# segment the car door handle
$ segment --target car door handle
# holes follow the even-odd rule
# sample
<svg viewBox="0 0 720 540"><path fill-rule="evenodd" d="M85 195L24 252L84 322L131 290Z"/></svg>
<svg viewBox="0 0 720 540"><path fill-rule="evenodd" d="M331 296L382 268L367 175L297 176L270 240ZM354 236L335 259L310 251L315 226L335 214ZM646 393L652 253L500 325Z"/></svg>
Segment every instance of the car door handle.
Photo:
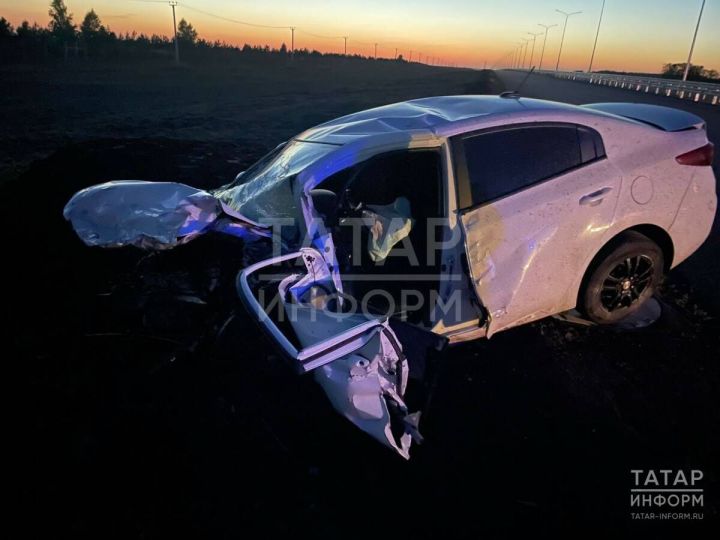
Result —
<svg viewBox="0 0 720 540"><path fill-rule="evenodd" d="M604 198L612 189L611 187L605 187L599 190L583 196L578 200L580 205L594 206L598 205L602 202Z"/></svg>

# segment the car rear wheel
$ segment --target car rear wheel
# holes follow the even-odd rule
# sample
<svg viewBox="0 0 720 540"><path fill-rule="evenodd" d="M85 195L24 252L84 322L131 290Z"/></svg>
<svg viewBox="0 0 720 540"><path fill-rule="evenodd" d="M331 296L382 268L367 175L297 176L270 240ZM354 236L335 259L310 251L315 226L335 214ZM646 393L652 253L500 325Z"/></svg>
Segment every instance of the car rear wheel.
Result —
<svg viewBox="0 0 720 540"><path fill-rule="evenodd" d="M603 249L592 266L579 296L579 309L587 318L598 324L613 324L637 311L653 294L662 280L664 272L664 259L662 251L656 243L640 233L631 231L624 233Z"/></svg>

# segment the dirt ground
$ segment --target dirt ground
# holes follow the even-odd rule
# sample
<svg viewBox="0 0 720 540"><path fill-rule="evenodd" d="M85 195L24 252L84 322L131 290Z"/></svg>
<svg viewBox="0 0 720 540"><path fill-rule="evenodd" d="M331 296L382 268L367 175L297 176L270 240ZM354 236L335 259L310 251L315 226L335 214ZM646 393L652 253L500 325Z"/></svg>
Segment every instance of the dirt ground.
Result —
<svg viewBox="0 0 720 540"><path fill-rule="evenodd" d="M577 326L550 319L450 349L435 368L432 397L421 422L425 441L406 463L339 417L310 378L295 376L262 336L236 299L233 279L242 260L242 242L210 235L173 251L150 255L134 250L103 251L84 247L61 217L62 206L78 188L112 179L176 180L200 187L220 186L274 145L310 125L358 109L413 97L442 94L497 92L501 87L491 75L468 71L366 62L345 65L332 62L249 73L242 69L73 66L69 69L2 66L0 145L2 168L0 199L7 287L4 318L6 359L20 372L19 431L12 439L21 454L19 497L28 514L27 531L99 537L240 537L254 531L287 535L310 530L317 537L392 538L546 536L569 530L584 537L707 537L718 532L720 497L720 410L718 406L720 323L688 276L671 274L660 296L664 314L656 324L636 332ZM703 469L704 519L699 521L635 521L630 518L631 468Z"/></svg>

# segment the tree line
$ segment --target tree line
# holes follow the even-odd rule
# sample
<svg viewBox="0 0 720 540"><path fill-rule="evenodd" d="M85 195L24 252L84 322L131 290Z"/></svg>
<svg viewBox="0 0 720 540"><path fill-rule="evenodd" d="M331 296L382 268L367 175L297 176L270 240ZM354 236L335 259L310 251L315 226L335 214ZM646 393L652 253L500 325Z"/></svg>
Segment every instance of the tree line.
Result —
<svg viewBox="0 0 720 540"><path fill-rule="evenodd" d="M140 56L158 52L168 56L172 55L174 39L158 34L148 35L134 32L116 33L103 23L98 13L93 9L89 10L78 25L63 0L51 0L48 13L50 20L46 27L24 21L16 28L4 17L0 17L0 57L7 61L42 61L58 59L116 59ZM235 46L218 40L211 42L201 38L191 23L182 17L177 26L177 37L183 59L213 58L219 62L239 53L246 56L262 55L287 56L290 52L284 43L278 48L254 45ZM323 54L316 50L301 48L292 52L296 56L340 56L337 54ZM358 58L370 58L360 55L351 55Z"/></svg>
<svg viewBox="0 0 720 540"><path fill-rule="evenodd" d="M695 65L691 64L688 73L688 80L703 82L719 82L720 77L717 70L711 69L705 69L705 67L701 65ZM663 66L662 77L672 79L682 79L685 68L687 64L685 63L668 63Z"/></svg>

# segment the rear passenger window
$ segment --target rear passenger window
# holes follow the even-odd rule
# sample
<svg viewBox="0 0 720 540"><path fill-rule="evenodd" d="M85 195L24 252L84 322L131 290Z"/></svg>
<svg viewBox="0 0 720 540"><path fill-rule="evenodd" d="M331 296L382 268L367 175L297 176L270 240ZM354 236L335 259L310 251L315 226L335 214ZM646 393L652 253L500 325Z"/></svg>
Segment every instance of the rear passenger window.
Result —
<svg viewBox="0 0 720 540"><path fill-rule="evenodd" d="M603 156L602 142L595 131L574 125L541 125L520 127L483 133L462 138L456 145L456 160L461 170L457 171L458 181L470 186L466 201L461 201L461 206L475 205L494 200L554 176L558 175ZM461 197L465 190L460 188Z"/></svg>
<svg viewBox="0 0 720 540"><path fill-rule="evenodd" d="M586 163L605 156L605 152L601 137L597 132L588 128L581 126L577 126L578 137L581 148L581 154L582 162Z"/></svg>

